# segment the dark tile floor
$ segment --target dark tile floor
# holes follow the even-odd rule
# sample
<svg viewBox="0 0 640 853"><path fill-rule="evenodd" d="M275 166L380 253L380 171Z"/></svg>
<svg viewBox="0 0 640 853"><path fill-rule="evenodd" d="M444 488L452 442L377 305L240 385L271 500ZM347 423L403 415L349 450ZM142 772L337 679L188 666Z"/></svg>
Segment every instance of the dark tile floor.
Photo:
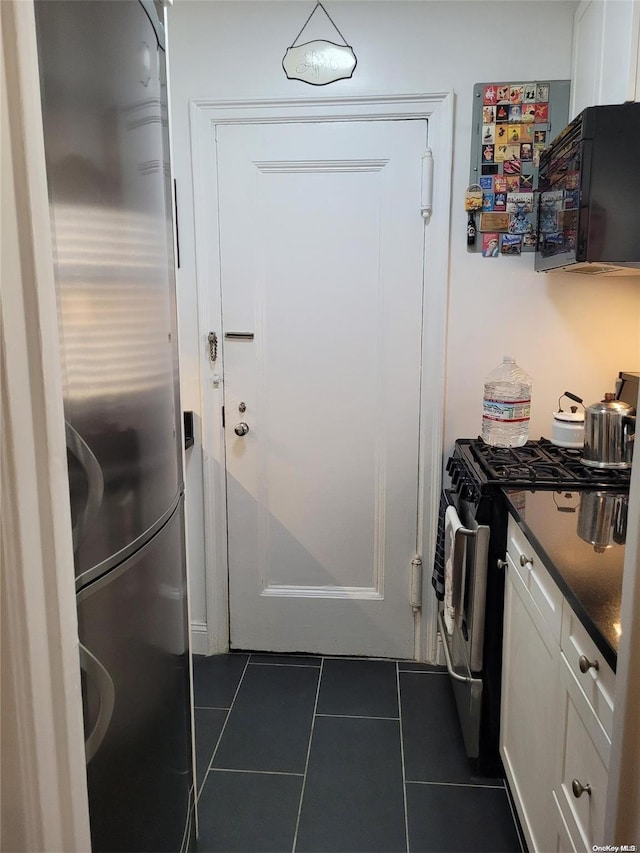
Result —
<svg viewBox="0 0 640 853"><path fill-rule="evenodd" d="M194 658L194 674L199 826L198 851L277 851L361 853L410 851L520 853L522 847L502 780L472 777L464 752L448 676L439 668L389 661L234 653L227 655Z"/></svg>

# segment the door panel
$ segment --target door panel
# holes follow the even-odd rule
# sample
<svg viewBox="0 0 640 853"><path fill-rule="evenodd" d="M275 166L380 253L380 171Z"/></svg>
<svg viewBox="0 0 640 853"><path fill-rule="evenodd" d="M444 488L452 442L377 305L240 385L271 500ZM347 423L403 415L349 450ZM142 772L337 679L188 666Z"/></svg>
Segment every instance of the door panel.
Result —
<svg viewBox="0 0 640 853"><path fill-rule="evenodd" d="M409 568L416 549L418 450L421 352L423 223L420 213L420 158L427 142L425 121L345 122L219 127L217 145L220 198L220 234L224 332L253 332L253 340L224 338L224 361L231 623L231 643L239 648L413 657L413 616L408 602ZM237 436L233 428L242 421L250 427L247 435Z"/></svg>
<svg viewBox="0 0 640 853"><path fill-rule="evenodd" d="M180 849L188 813L191 776L190 709L186 580L183 547L183 510L181 501L170 520L140 552L77 594L81 658L92 847L93 851L156 851Z"/></svg>

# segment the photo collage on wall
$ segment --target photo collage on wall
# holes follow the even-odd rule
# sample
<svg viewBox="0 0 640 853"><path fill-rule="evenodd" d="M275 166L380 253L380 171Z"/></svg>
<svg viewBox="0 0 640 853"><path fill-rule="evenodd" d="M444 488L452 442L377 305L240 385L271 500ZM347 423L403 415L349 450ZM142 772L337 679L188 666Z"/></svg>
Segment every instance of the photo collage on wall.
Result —
<svg viewBox="0 0 640 853"><path fill-rule="evenodd" d="M481 83L474 86L473 135L472 139L470 184L482 192L481 209L475 214L478 232L474 246L468 246L469 251L481 252L484 257L496 257L500 255L515 255L535 250L537 239L537 203L536 194L540 153L566 125L568 120L569 81Z"/></svg>

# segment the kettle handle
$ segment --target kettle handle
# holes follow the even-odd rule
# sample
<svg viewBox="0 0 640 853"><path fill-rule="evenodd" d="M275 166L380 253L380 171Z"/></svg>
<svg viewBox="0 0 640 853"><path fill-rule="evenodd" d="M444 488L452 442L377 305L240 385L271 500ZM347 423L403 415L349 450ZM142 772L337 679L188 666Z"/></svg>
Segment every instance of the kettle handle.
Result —
<svg viewBox="0 0 640 853"><path fill-rule="evenodd" d="M635 429L636 419L636 415L627 415L622 418L622 422L625 440L628 443L634 442L635 438L635 431L632 433L629 432L628 427Z"/></svg>
<svg viewBox="0 0 640 853"><path fill-rule="evenodd" d="M561 400L564 396L580 404L584 406L583 399L572 393L566 390L558 399L558 412L562 412ZM576 407L571 407L573 412L577 411Z"/></svg>
<svg viewBox="0 0 640 853"><path fill-rule="evenodd" d="M574 401L582 405L583 405L583 399L572 393L567 391L565 391L563 396L565 396Z"/></svg>

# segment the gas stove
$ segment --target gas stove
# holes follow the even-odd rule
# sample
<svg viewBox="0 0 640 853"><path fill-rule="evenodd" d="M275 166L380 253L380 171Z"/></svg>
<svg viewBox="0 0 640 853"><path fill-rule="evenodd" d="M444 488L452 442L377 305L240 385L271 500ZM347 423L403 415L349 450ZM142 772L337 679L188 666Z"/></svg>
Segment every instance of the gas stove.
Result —
<svg viewBox="0 0 640 853"><path fill-rule="evenodd" d="M501 448L488 445L481 438L456 440L454 456L450 458L447 469L451 476L453 485L472 499L474 491L497 486L519 488L576 490L580 489L617 490L628 490L630 481L630 469L604 469L588 467L581 463L581 450L560 447L543 438L515 448Z"/></svg>
<svg viewBox="0 0 640 853"><path fill-rule="evenodd" d="M619 492L629 491L630 470L592 468L581 464L581 450L558 447L545 438L514 448L495 448L478 439L457 439L454 450L446 465L452 484L442 490L432 582L440 601L445 597L445 530L448 507L453 507L467 533L464 580L464 592L461 597L463 616L450 635L443 623L440 632L451 662L452 684L461 721L467 755L480 771L488 775L502 774L499 749L504 573L500 567L504 565L507 542L508 508L502 492L503 488L564 493L563 498L584 490Z"/></svg>

